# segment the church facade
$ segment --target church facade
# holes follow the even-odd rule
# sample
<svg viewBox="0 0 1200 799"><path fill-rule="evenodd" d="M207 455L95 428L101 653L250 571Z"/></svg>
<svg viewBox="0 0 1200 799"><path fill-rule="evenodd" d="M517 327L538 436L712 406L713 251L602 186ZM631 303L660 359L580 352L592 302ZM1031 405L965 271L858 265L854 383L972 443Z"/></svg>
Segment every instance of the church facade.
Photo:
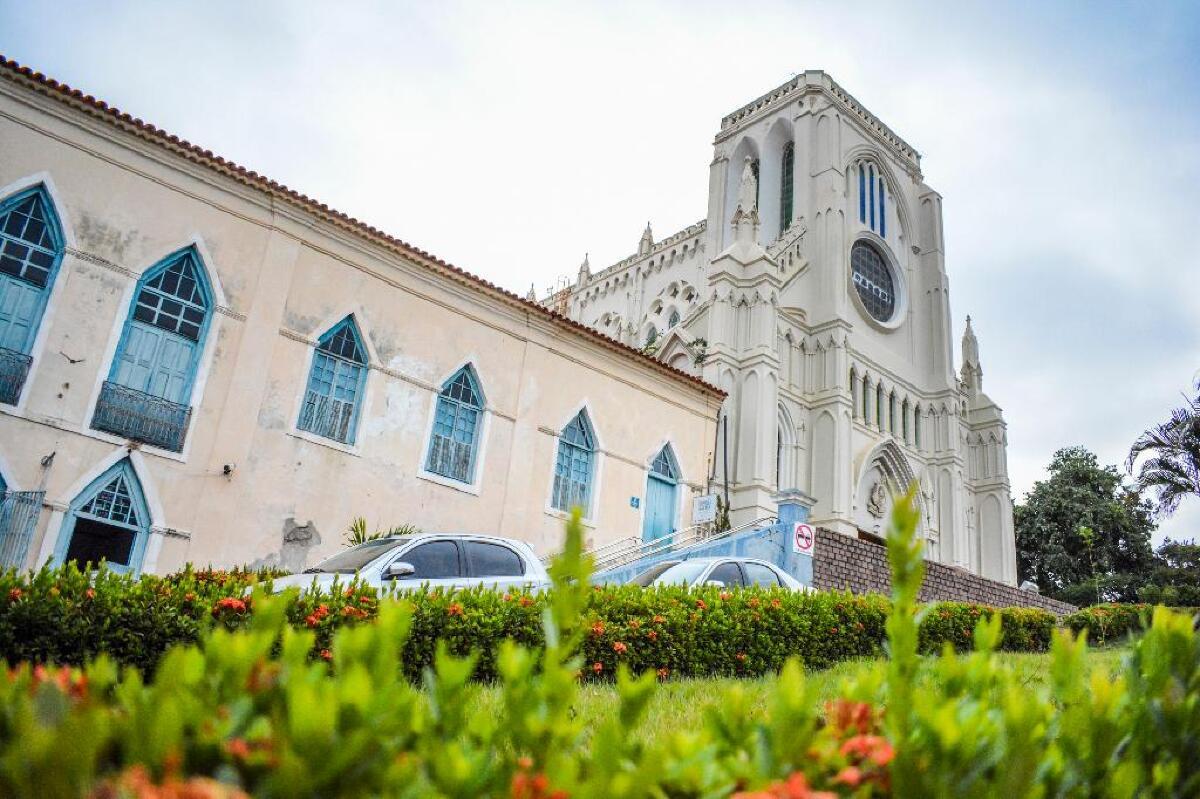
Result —
<svg viewBox="0 0 1200 799"><path fill-rule="evenodd" d="M541 300L574 319L723 389L726 394L709 477L728 498L733 524L772 514L780 495L795 494L811 504L814 523L839 533L871 539L880 537L893 492L917 483L927 557L1009 584L1016 582L1014 534L1006 452L1006 426L1000 407L983 392L979 343L967 316L956 369L940 195L925 182L917 152L822 71L808 71L723 118L715 138L706 217L658 242L648 224L633 255L595 272L586 258L573 282Z"/></svg>

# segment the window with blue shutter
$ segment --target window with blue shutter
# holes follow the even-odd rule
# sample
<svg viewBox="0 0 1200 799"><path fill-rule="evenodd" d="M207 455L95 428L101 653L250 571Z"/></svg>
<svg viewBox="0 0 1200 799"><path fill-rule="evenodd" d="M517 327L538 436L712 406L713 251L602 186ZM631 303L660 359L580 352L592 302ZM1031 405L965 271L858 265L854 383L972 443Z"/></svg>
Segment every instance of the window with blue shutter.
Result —
<svg viewBox="0 0 1200 799"><path fill-rule="evenodd" d="M474 370L468 365L461 369L444 384L438 398L426 466L427 471L467 484L472 483L478 450L483 407L483 399Z"/></svg>
<svg viewBox="0 0 1200 799"><path fill-rule="evenodd" d="M365 385L367 370L366 348L352 317L348 316L320 337L313 357L307 387L297 428L343 443L353 444Z"/></svg>
<svg viewBox="0 0 1200 799"><path fill-rule="evenodd" d="M884 239L887 235L887 216L886 183L881 172L876 170L874 164L868 161L862 161L857 163L858 193L858 209L860 222L879 234Z"/></svg>
<svg viewBox="0 0 1200 799"><path fill-rule="evenodd" d="M0 403L17 404L32 361L30 354L65 247L60 225L52 203L44 187L39 184L0 201Z"/></svg>
<svg viewBox="0 0 1200 799"><path fill-rule="evenodd" d="M73 562L80 568L96 567L103 561L111 570L136 573L140 570L150 526L150 518L140 483L129 459L123 459L95 480L72 502L56 550L55 565Z"/></svg>
<svg viewBox="0 0 1200 799"><path fill-rule="evenodd" d="M191 396L214 304L212 290L197 249L188 246L155 265L139 280L107 380L103 385L92 427L173 451L181 451L191 415Z"/></svg>
<svg viewBox="0 0 1200 799"><path fill-rule="evenodd" d="M552 507L566 512L577 506L581 508L585 516L589 514L595 452L595 440L594 431L585 411L580 411L565 427L559 437L552 496Z"/></svg>

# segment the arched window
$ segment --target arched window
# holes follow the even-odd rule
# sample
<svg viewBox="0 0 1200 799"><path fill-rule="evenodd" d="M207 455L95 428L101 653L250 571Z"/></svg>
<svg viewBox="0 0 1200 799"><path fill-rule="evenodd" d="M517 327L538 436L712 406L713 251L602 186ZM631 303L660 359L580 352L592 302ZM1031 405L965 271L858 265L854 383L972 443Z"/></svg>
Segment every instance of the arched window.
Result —
<svg viewBox="0 0 1200 799"><path fill-rule="evenodd" d="M859 212L860 223L868 225L871 230L878 232L881 237L886 238L887 222L886 184L881 173L877 171L873 163L861 161L857 165Z"/></svg>
<svg viewBox="0 0 1200 799"><path fill-rule="evenodd" d="M791 224L793 213L794 183L794 142L789 141L784 145L781 162L780 209L780 224L779 228L781 235Z"/></svg>
<svg viewBox="0 0 1200 799"><path fill-rule="evenodd" d="M479 441L483 402L478 380L470 366L465 366L444 384L438 398L426 466L427 471L467 484L473 481Z"/></svg>
<svg viewBox="0 0 1200 799"><path fill-rule="evenodd" d="M751 168L755 183L755 208L759 207L759 202L761 193L760 162L758 158L752 159Z"/></svg>
<svg viewBox="0 0 1200 799"><path fill-rule="evenodd" d="M658 332L656 328L652 326L647 332L646 337L646 346L648 347L654 344L657 340L658 336Z"/></svg>
<svg viewBox="0 0 1200 799"><path fill-rule="evenodd" d="M585 516L589 515L595 450L595 438L593 429L585 411L580 411L565 427L559 437L551 504L557 510L568 511L577 506L581 508Z"/></svg>
<svg viewBox="0 0 1200 799"><path fill-rule="evenodd" d="M894 391L889 395L888 404L888 430L894 434L898 428L896 421L897 403L895 392Z"/></svg>
<svg viewBox="0 0 1200 799"><path fill-rule="evenodd" d="M680 315L678 310L672 310L668 322L668 329L673 328L679 324L680 320Z"/></svg>
<svg viewBox="0 0 1200 799"><path fill-rule="evenodd" d="M0 402L16 405L32 362L30 353L64 249L63 236L51 202L43 186L39 185L13 195L0 203Z"/></svg>
<svg viewBox="0 0 1200 799"><path fill-rule="evenodd" d="M862 417L865 425L870 423L870 404L871 402L869 380L865 374L862 379Z"/></svg>
<svg viewBox="0 0 1200 799"><path fill-rule="evenodd" d="M921 407L918 403L914 408L913 421L913 436L914 444L919 450L921 446Z"/></svg>
<svg viewBox="0 0 1200 799"><path fill-rule="evenodd" d="M884 406L884 390L881 382L876 389L876 423L881 432L884 428L885 421Z"/></svg>
<svg viewBox="0 0 1200 799"><path fill-rule="evenodd" d="M354 443L367 372L366 348L352 317L348 316L321 337L314 352L305 396L297 428L349 445Z"/></svg>
<svg viewBox="0 0 1200 799"><path fill-rule="evenodd" d="M167 257L146 272L139 281L108 376L103 385L92 422L93 428L177 452L182 450L191 414L190 399L213 305L212 293L197 251L191 246Z"/></svg>
<svg viewBox="0 0 1200 799"><path fill-rule="evenodd" d="M647 480L645 506L643 513L643 540L648 541L658 539L671 534L675 531L678 500L678 484L681 476L678 463L669 444L663 446L651 462Z"/></svg>
<svg viewBox="0 0 1200 799"><path fill-rule="evenodd" d="M910 430L909 418L910 412L909 402L906 397L902 404L901 420L902 424L902 438L907 444L910 440L909 434Z"/></svg>
<svg viewBox="0 0 1200 799"><path fill-rule="evenodd" d="M150 519L140 483L127 457L115 465L87 486L71 504L56 548L55 565L74 562L83 570L89 563L96 567L102 561L114 571L136 573L140 570L150 527Z"/></svg>

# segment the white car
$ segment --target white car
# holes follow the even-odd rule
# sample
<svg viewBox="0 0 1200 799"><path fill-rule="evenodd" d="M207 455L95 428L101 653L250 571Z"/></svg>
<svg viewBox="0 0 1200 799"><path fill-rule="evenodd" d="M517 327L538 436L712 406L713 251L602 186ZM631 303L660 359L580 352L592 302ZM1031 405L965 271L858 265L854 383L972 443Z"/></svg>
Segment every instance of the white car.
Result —
<svg viewBox="0 0 1200 799"><path fill-rule="evenodd" d="M809 591L810 589L776 566L764 560L738 557L703 557L684 560L669 560L658 563L630 580L629 584L645 587L656 585L714 586L731 588L754 587L781 587L795 591Z"/></svg>
<svg viewBox="0 0 1200 799"><path fill-rule="evenodd" d="M275 590L293 587L307 590L315 583L319 589L327 589L336 579L344 585L356 574L366 584L382 589L410 590L419 587L465 588L479 586L501 589L536 590L548 587L550 583L545 567L526 543L512 539L472 534L420 534L373 540L347 549L298 574L276 579L272 582Z"/></svg>

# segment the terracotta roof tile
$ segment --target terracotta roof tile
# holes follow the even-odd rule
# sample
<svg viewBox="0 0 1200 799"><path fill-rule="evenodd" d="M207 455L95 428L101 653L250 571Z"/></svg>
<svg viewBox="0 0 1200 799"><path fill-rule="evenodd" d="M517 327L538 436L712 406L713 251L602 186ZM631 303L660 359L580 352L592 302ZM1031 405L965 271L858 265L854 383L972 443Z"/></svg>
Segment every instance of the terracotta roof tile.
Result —
<svg viewBox="0 0 1200 799"><path fill-rule="evenodd" d="M87 108L100 113L95 115L116 124L122 122L135 128L142 137L160 144L203 165L223 173L232 173L250 185L279 196L369 239L451 273L465 282L503 299L620 354L650 366L658 371L717 396L725 397L725 392L710 383L667 365L633 348L458 267L279 183L119 110L105 102L24 66L0 53L0 76L19 82L23 77L27 86L64 102L77 101Z"/></svg>

